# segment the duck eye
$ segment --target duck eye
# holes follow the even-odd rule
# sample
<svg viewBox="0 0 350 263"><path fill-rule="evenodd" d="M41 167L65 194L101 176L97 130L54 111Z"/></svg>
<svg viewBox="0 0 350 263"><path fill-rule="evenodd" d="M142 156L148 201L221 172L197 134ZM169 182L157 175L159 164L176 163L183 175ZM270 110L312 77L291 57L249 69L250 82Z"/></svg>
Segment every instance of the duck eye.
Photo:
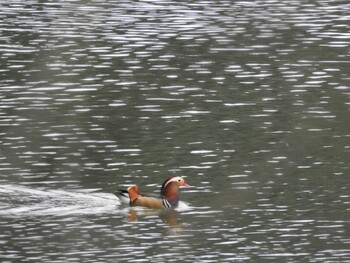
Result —
<svg viewBox="0 0 350 263"><path fill-rule="evenodd" d="M181 182L181 179L178 179L178 182Z"/></svg>

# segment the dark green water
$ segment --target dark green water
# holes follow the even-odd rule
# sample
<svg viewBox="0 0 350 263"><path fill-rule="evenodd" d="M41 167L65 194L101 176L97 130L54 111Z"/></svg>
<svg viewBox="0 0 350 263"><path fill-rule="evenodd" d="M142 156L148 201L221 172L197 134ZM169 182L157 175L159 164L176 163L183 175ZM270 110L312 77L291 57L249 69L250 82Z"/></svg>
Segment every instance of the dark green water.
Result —
<svg viewBox="0 0 350 263"><path fill-rule="evenodd" d="M189 1L0 1L0 262L350 262L349 214L350 210L350 150L349 21L350 9L346 1ZM142 190L157 192L162 181L169 175L182 175L192 187L181 191L181 206L174 212L126 208L111 193L122 186L138 184Z"/></svg>

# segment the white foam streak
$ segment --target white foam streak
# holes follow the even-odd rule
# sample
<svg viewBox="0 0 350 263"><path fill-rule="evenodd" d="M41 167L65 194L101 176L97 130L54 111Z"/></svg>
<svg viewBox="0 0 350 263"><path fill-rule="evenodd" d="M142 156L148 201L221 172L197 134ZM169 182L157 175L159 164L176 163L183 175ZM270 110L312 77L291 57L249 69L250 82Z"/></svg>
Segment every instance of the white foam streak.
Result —
<svg viewBox="0 0 350 263"><path fill-rule="evenodd" d="M46 216L48 215L55 216L89 214L95 214L114 213L118 211L116 207L121 204L117 197L110 193L88 192L84 192L61 190L44 189L44 190L30 188L30 187L15 185L2 185L0 188L0 195L6 195L12 197L8 204L4 205L0 211L0 215L13 217L34 216Z"/></svg>

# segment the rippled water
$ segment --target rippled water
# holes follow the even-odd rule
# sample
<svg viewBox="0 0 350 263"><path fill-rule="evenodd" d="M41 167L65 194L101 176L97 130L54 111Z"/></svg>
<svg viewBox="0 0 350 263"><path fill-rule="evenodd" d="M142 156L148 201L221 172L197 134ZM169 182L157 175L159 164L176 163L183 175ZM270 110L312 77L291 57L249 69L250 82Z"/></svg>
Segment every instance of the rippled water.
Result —
<svg viewBox="0 0 350 263"><path fill-rule="evenodd" d="M349 151L350 124L349 120L350 92L349 80L350 8L346 1L329 0L313 1L290 0L286 1L128 1L0 1L0 183L0 255L2 262L344 262L350 262L349 214L350 210ZM169 175L183 175L192 187L182 190L180 207L173 211L154 211L123 206L113 194L115 189L136 183L144 190L157 192L162 181Z"/></svg>

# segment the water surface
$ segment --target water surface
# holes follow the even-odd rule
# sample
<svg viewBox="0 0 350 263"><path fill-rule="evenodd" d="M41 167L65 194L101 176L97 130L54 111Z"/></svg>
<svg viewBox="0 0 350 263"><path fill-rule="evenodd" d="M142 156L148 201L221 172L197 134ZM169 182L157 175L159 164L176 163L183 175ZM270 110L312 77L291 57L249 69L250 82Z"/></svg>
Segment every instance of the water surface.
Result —
<svg viewBox="0 0 350 263"><path fill-rule="evenodd" d="M194 1L76 1L46 2L30 0L26 1L0 1L0 137L1 142L0 155L0 255L4 262L284 262L350 262L349 210L349 108L350 104L349 67L349 5L343 1ZM183 175L192 187L181 191L181 206L174 211L154 211L123 206L113 194L114 190L136 183L146 191L157 192L162 181L169 175Z"/></svg>

